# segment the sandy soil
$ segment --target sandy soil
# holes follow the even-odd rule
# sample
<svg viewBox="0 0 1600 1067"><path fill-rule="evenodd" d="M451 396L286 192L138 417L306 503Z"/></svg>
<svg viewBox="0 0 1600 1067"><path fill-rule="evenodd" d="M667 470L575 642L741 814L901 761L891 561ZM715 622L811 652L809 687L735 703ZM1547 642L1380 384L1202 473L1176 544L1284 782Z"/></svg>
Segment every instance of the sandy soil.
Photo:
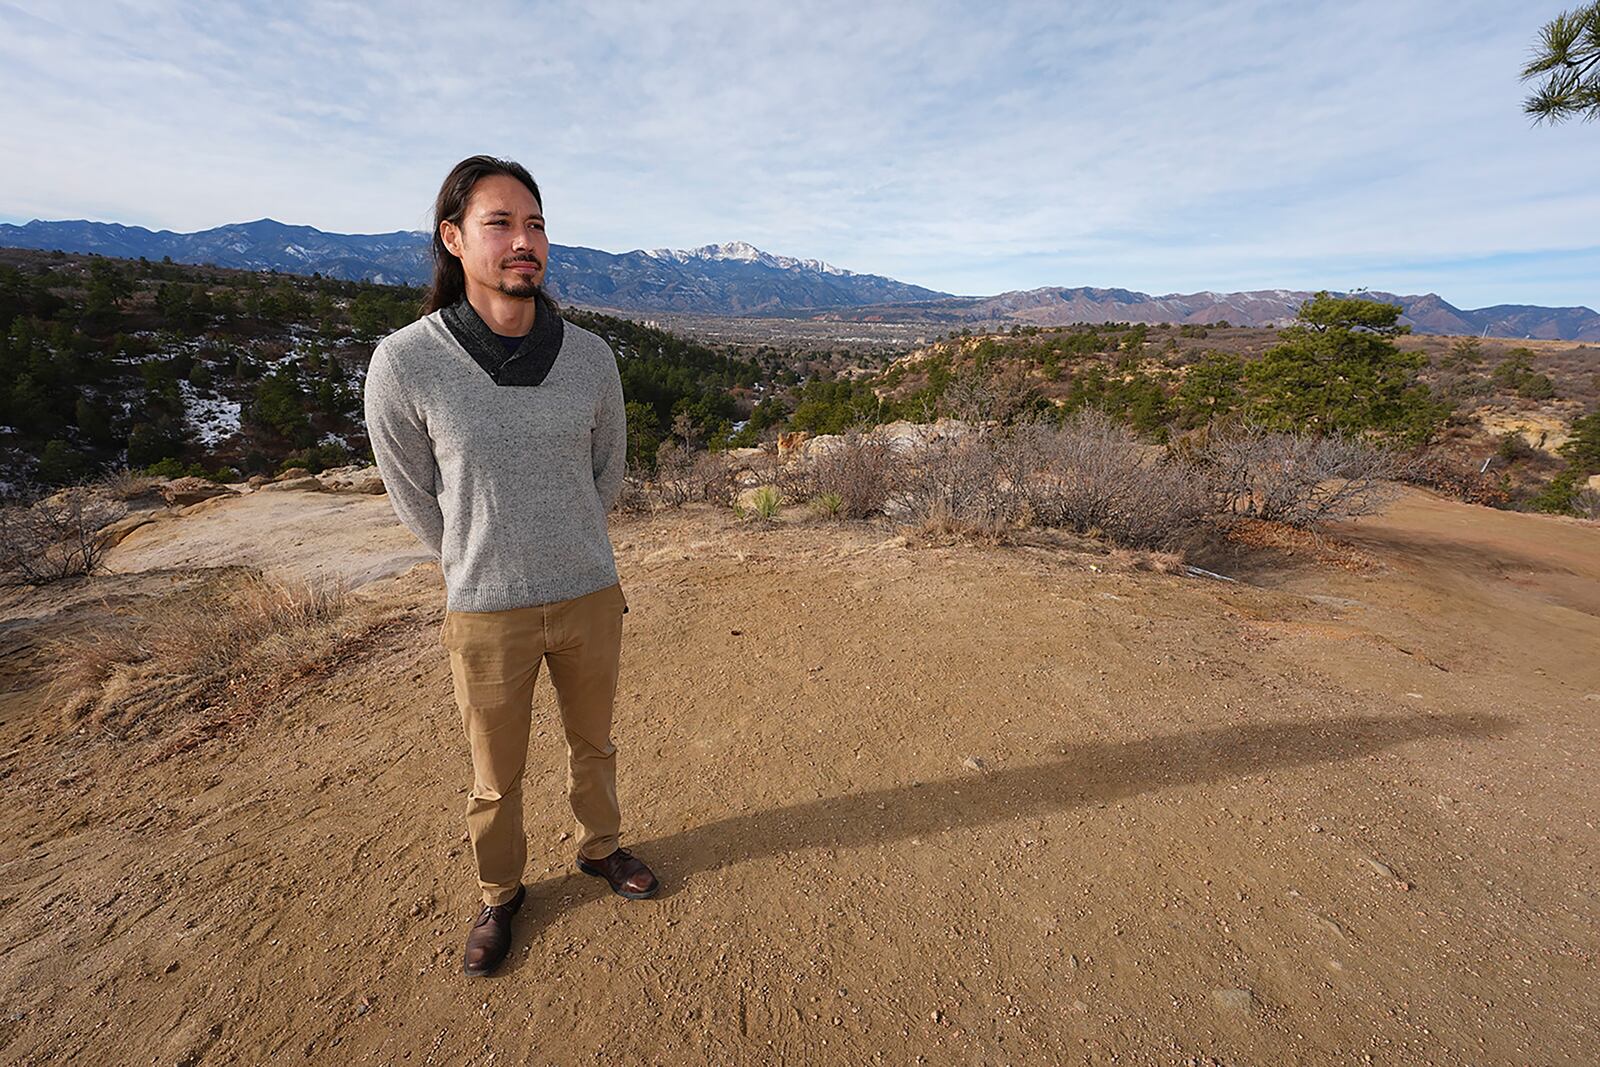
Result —
<svg viewBox="0 0 1600 1067"><path fill-rule="evenodd" d="M625 902L573 870L560 734L542 679L529 770L530 891L507 967L491 980L463 979L458 958L476 898L461 816L468 771L439 630L443 585L375 500L286 493L236 500L137 533L114 554L120 574L0 601L0 777L7 813L0 849L0 1059L7 1063L1238 1064L1573 1064L1600 1060L1596 811L1600 804L1600 527L1493 511L1411 493L1388 514L1343 528L1343 553L1238 548L1203 560L1239 583L1138 572L1049 541L1007 548L910 546L888 526L747 525L707 512L618 520L612 532L629 601L618 724L626 839L665 880L658 900ZM364 578L361 609L386 623L359 661L293 691L257 722L164 762L147 763L148 745L63 725L48 696L48 641L225 561Z"/></svg>

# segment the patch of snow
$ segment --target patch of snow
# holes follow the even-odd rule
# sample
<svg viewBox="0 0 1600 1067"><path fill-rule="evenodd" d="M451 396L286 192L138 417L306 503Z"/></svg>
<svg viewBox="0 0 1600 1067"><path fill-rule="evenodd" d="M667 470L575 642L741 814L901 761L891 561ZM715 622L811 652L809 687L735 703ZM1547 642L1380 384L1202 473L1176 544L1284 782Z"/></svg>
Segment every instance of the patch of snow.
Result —
<svg viewBox="0 0 1600 1067"><path fill-rule="evenodd" d="M688 250L658 249L643 252L655 259L686 263L692 260L746 262L787 270L802 270L839 276L853 276L853 272L847 271L817 259L801 259L767 253L743 241L734 241L720 244L711 244Z"/></svg>
<svg viewBox="0 0 1600 1067"><path fill-rule="evenodd" d="M202 397L191 383L181 379L178 384L184 403L186 420L195 430L200 443L206 447L213 447L240 431L241 404L221 397Z"/></svg>

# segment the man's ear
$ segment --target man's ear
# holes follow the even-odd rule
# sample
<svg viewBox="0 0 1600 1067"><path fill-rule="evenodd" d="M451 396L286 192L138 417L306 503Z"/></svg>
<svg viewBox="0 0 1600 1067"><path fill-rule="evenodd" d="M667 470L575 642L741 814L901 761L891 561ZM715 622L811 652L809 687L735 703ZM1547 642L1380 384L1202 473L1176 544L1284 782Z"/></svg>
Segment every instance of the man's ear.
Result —
<svg viewBox="0 0 1600 1067"><path fill-rule="evenodd" d="M460 228L454 223L449 220L442 220L439 224L439 231L440 237L448 251L459 259L463 257L462 236Z"/></svg>

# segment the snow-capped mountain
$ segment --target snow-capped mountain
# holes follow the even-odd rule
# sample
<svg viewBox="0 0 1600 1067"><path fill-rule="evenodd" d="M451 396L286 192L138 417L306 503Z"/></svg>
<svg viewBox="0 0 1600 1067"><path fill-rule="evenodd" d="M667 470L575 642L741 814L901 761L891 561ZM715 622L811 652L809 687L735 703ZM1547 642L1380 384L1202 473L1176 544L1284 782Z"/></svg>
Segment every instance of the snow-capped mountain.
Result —
<svg viewBox="0 0 1600 1067"><path fill-rule="evenodd" d="M876 275L852 273L819 261L772 255L741 241L681 251L665 250L613 253L576 246L552 245L547 280L554 295L568 303L627 311L673 311L727 315L778 314L824 307L853 307L880 302L913 302L947 295ZM23 226L0 225L0 245L154 259L169 256L177 262L306 274L390 284L426 285L432 269L428 233L409 231L368 235L336 234L266 219L187 234L87 221L49 222L35 220Z"/></svg>
<svg viewBox="0 0 1600 1067"><path fill-rule="evenodd" d="M655 259L684 263L699 260L708 260L756 263L776 269L809 271L842 276L854 276L854 272L848 271L816 259L800 259L767 253L745 242L735 241L722 244L705 245L689 250L657 249L644 252Z"/></svg>
<svg viewBox="0 0 1600 1067"><path fill-rule="evenodd" d="M547 280L551 291L565 303L626 312L672 311L716 315L827 315L840 318L961 323L1031 323L1039 325L1115 321L1213 323L1225 320L1240 326L1279 326L1291 321L1309 292L1284 290L1153 295L1123 289L1047 287L983 297L958 297L876 275L854 273L817 260L775 255L735 240L686 250L657 249L614 253L577 246L552 245ZM390 284L426 285L432 268L428 233L410 231L362 235L339 234L264 219L187 234L87 221L31 222L23 226L0 224L0 246L96 253L129 258L170 256L176 262L309 274ZM1436 295L1406 296L1373 292L1365 296L1403 306L1403 320L1419 332L1600 341L1600 317L1593 309L1503 305L1473 310L1455 308Z"/></svg>

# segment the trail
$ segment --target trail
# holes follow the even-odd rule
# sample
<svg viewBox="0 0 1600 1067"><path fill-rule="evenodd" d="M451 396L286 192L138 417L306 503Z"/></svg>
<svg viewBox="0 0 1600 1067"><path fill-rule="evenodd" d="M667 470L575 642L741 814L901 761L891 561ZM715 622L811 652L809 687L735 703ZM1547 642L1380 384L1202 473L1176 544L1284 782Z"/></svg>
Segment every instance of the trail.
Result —
<svg viewBox="0 0 1600 1067"><path fill-rule="evenodd" d="M574 870L561 736L547 679L540 682L526 788L530 890L507 967L490 980L464 980L458 958L476 899L462 816L468 771L440 630L443 585L377 497L348 506L314 494L260 494L139 531L113 554L118 573L81 588L0 600L0 781L8 813L0 854L0 1055L5 1063L1237 1064L1590 1062L1600 1059L1596 812L1600 803L1600 527L1489 511L1411 491L1391 512L1335 531L1377 564L1358 571L1256 552L1206 563L1241 583L1120 570L1065 547L910 547L889 526L747 525L712 511L617 519L612 533L629 601L616 729L626 841L664 878L659 899L624 902ZM354 578L363 611L398 621L360 661L295 693L257 723L165 761L141 766L146 747L62 728L47 699L46 639L93 623L102 592L135 604L195 567L225 564Z"/></svg>

